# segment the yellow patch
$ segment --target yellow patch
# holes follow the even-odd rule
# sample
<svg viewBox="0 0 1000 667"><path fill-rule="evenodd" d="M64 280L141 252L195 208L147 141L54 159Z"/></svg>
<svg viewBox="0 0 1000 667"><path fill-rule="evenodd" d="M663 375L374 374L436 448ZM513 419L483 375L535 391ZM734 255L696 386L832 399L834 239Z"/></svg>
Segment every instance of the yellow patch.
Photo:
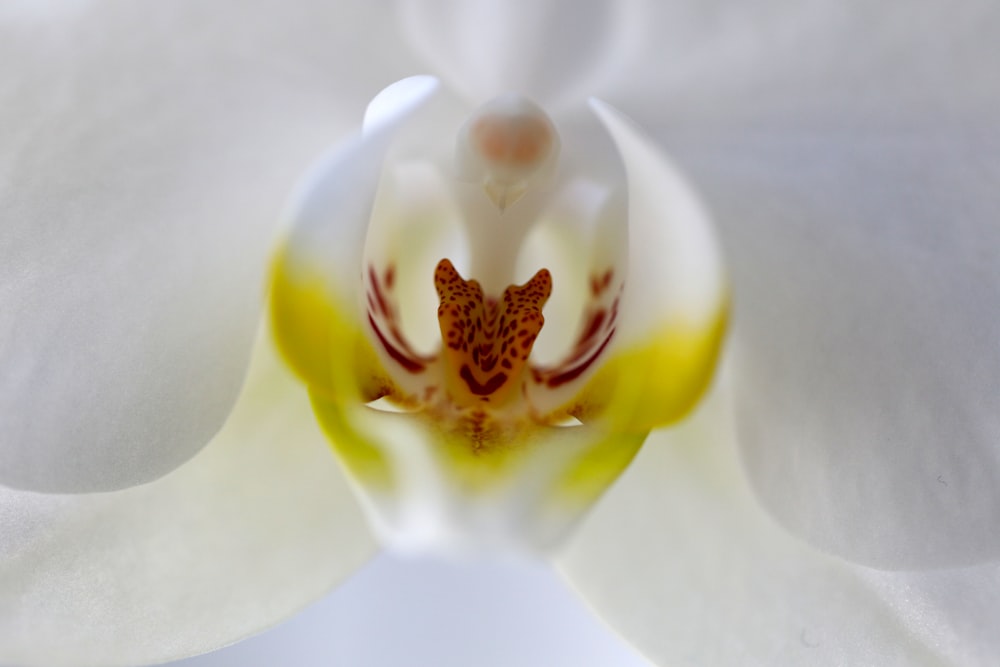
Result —
<svg viewBox="0 0 1000 667"><path fill-rule="evenodd" d="M290 263L286 248L276 255L271 277L270 314L275 341L286 362L307 384L315 415L345 469L363 485L378 492L401 493L407 471L394 468L405 463L400 447L425 447L452 487L471 497L491 495L539 474L547 478L545 496L552 507L582 508L595 501L629 464L651 429L680 420L694 407L710 383L726 330L728 303L721 304L716 321L700 329L669 326L641 343L613 351L565 409L586 425L564 428L536 421L513 405L482 403L471 389L462 401L412 398L411 406L384 368L364 326L360 306L337 298L317 268ZM469 307L469 313L461 312L464 329L459 324L458 313L443 312L442 335L446 347L452 330L454 341L464 340L469 349L446 349L452 369L474 363L477 371L506 370L517 380L541 322L540 308L550 288L544 271L529 284L511 290L528 290L533 301L520 310L493 305L494 313L472 307L486 304L481 296L471 304L452 300L442 275L437 286L444 310L453 303ZM516 337L523 327L526 344L515 365L503 366L503 342ZM363 405L384 395L418 410L404 413L382 413ZM516 317L519 328L505 333L502 316ZM492 376L472 376L486 388ZM496 338L475 335L480 328Z"/></svg>
<svg viewBox="0 0 1000 667"><path fill-rule="evenodd" d="M655 428L671 424L683 418L694 408L711 383L725 336L728 322L728 299L720 306L717 318L703 329L683 328L675 324L648 337L645 341L614 352L613 356L602 363L599 369L573 401L575 405L569 412L584 422L597 421L607 430L623 433L646 433Z"/></svg>
<svg viewBox="0 0 1000 667"><path fill-rule="evenodd" d="M270 313L272 330L283 358L307 384L312 392L340 399L367 402L392 392L393 383L383 368L356 315L357 308L336 301L320 275L290 268L285 248L276 255L272 269L270 289Z"/></svg>
<svg viewBox="0 0 1000 667"><path fill-rule="evenodd" d="M586 448L576 460L571 463L567 471L557 482L552 491L552 499L560 504L569 503L586 507L596 501L628 466L638 452L649 433L608 433Z"/></svg>
<svg viewBox="0 0 1000 667"><path fill-rule="evenodd" d="M379 442L354 428L347 414L347 410L364 409L359 406L347 406L331 400L318 392L310 392L313 411L339 460L353 477L364 484L381 491L387 491L396 487L396 477L389 459Z"/></svg>

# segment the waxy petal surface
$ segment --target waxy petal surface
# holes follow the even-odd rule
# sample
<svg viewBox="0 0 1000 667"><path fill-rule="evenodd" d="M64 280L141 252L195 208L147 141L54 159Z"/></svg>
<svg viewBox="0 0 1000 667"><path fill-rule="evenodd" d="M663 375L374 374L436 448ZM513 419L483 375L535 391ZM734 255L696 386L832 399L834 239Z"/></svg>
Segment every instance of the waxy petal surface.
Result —
<svg viewBox="0 0 1000 667"><path fill-rule="evenodd" d="M784 135L808 131L822 134L862 128L884 131L902 127L930 131L947 123L995 128L1000 86L991 64L997 60L1000 8L990 0L969 0L958 6L942 0L916 0L906 3L863 4L830 2L790 3L785 0L764 0L751 4L735 2L663 2L641 1L642 17L630 41L624 64L591 91L629 111L642 127L669 129L673 136L704 137L725 130L753 133L765 128Z"/></svg>
<svg viewBox="0 0 1000 667"><path fill-rule="evenodd" d="M608 324L613 327L598 369L580 398L583 416L595 412L598 418L610 420L613 428L638 432L676 421L692 408L710 383L723 340L728 315L729 293L722 258L708 214L690 187L658 147L621 113L597 99L590 104L607 129L624 163L627 185L627 256L623 277L608 273L611 285L595 285L595 290L611 289L617 283L622 291L612 306Z"/></svg>
<svg viewBox="0 0 1000 667"><path fill-rule="evenodd" d="M634 463L583 524L559 564L574 585L607 621L657 664L834 666L874 664L903 667L918 665L991 665L1000 650L994 623L1000 612L1000 563L928 572L886 572L855 565L818 551L789 535L760 508L738 465L731 421L720 401L709 400L692 419L673 430L661 431L647 442Z"/></svg>
<svg viewBox="0 0 1000 667"><path fill-rule="evenodd" d="M311 387L328 395L366 400L378 398L381 369L367 337L367 324L363 320L365 244L384 160L401 129L426 107L439 91L439 84L431 77L410 77L387 88L371 103L364 133L335 146L305 175L285 215L290 226L288 237L274 261L270 293L271 317L279 346L292 367Z"/></svg>
<svg viewBox="0 0 1000 667"><path fill-rule="evenodd" d="M266 628L310 603L362 564L376 549L359 509L313 418L305 391L274 354L273 343L265 338L258 344L247 383L227 424L200 454L179 469L154 483L118 492L81 495L52 495L0 490L0 663L24 665L133 665L165 661L215 649Z"/></svg>
<svg viewBox="0 0 1000 667"><path fill-rule="evenodd" d="M129 2L7 3L0 12L0 197L3 214L0 279L0 484L46 491L104 491L156 479L192 456L219 429L239 390L259 314L261 286L280 205L300 171L317 150L354 123L381 80L393 80L402 66L382 13L366 3L309 3L293 6L263 1L212 4L182 1L145 8ZM383 39L383 47L360 67L354 53Z"/></svg>
<svg viewBox="0 0 1000 667"><path fill-rule="evenodd" d="M1000 163L983 150L991 144L942 130L935 136L888 135L760 141L735 139L678 150L714 208L731 260L734 290L734 390L742 459L759 496L786 528L822 547L872 566L908 568L971 564L1000 556L1000 450L1000 229L995 223Z"/></svg>
<svg viewBox="0 0 1000 667"><path fill-rule="evenodd" d="M881 567L936 567L980 562L1000 555L1000 409L1000 232L996 183L1000 173L1000 82L990 66L1000 58L1000 9L992 2L949 3L920 0L901 12L893 2L874 5L759 3L658 3L643 32L660 38L644 60L603 94L624 107L667 148L711 208L730 265L735 312L732 340L737 353L735 387L743 457L758 494L783 525L817 545L857 561Z"/></svg>
<svg viewBox="0 0 1000 667"><path fill-rule="evenodd" d="M402 0L399 4L401 29L418 54L456 90L472 103L479 104L500 93L511 91L532 97L552 112L569 103L577 104L595 91L597 81L618 65L619 56L631 42L642 19L642 3L629 0L587 0L580 2L561 0L494 2L487 0L460 2L452 0Z"/></svg>

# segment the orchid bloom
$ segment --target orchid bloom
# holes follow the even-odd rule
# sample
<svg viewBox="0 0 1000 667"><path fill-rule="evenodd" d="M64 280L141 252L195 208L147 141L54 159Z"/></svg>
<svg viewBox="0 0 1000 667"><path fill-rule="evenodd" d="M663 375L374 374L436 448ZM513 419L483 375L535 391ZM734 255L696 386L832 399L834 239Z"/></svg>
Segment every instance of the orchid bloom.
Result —
<svg viewBox="0 0 1000 667"><path fill-rule="evenodd" d="M391 16L374 3L180 2L145 5L81 0L63 5L15 1L0 9L3 228L0 326L0 662L29 665L150 663L212 650L292 614L357 569L383 543L402 549L553 551L555 563L614 628L662 664L988 664L1000 654L1000 530L1000 225L996 224L999 13L988 0L854 8L839 3L471 2L399 1ZM269 326L257 336L266 283Z"/></svg>
<svg viewBox="0 0 1000 667"><path fill-rule="evenodd" d="M599 123L555 124L537 104L508 92L474 109L447 95L437 79L417 75L388 86L367 108L364 134L348 146L338 146L308 175L289 213L293 226L275 261L270 300L274 334L286 360L308 386L313 409L348 472L364 491L362 498L383 543L400 550L490 551L554 545L629 463L651 429L682 418L704 393L718 357L729 301L719 255L703 211L672 167L622 115L601 101L590 102ZM540 361L537 348L547 345L551 362ZM616 144L625 165L616 175ZM469 267L466 280L451 260Z"/></svg>

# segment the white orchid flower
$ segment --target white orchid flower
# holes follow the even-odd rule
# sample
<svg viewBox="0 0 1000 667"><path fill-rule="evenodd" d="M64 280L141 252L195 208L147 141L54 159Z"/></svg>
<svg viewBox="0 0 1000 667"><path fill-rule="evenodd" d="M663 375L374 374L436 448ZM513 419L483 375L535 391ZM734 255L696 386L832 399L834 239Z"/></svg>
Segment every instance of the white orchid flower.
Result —
<svg viewBox="0 0 1000 667"><path fill-rule="evenodd" d="M986 0L956 6L930 0L863 8L834 3L436 3L406 0L393 9L359 3L119 3L81 1L62 5L14 1L0 8L3 230L0 326L0 663L124 665L167 660L217 648L288 616L347 576L377 548L348 484L355 484L381 538L402 547L553 546L633 456L646 431L685 416L708 382L730 293L733 306L729 358L713 398L686 422L654 434L556 558L561 569L620 633L662 664L990 664L1000 653L1000 530L1000 225L996 224L1000 13ZM426 305L441 258L482 285L485 301L543 268L551 271L551 303L532 358L483 394L462 377L466 357L438 353ZM470 438L429 438L432 427L454 434L457 420L434 401L436 391L468 411L478 396L496 396L498 430L525 423L515 455L489 475L461 449ZM326 145L356 128L366 107L364 134L319 163L292 203L290 226L275 252L274 223L297 176ZM269 259L275 253L270 295L278 342L295 378L262 337L249 365ZM510 161L490 147L511 147L507 122L535 127L528 158ZM587 346L586 313L611 312L620 293L620 310L596 347ZM667 335L696 341L697 354L651 354ZM685 182L702 194L729 262L724 271L699 199ZM596 445L607 459L579 479L573 466ZM342 477L313 414L317 414L354 481ZM573 377L539 393L532 371ZM364 404L384 394L403 406L403 414ZM458 453L459 461L433 459L439 445ZM447 300L454 278L439 274L438 289ZM566 360L579 340L585 365ZM457 320L444 311L443 340ZM419 68L439 77L403 80Z"/></svg>
<svg viewBox="0 0 1000 667"><path fill-rule="evenodd" d="M552 546L625 468L651 429L678 420L699 400L713 373L728 312L728 296L720 257L703 211L673 169L617 110L593 100L594 122L556 125L540 107L516 93L505 93L476 108L448 96L436 78L416 75L389 86L369 105L361 138L335 150L311 172L291 209L292 228L275 261L270 298L273 331L284 357L308 386L313 408L346 469L363 489L362 497L383 543L399 549L463 551ZM540 361L536 348L548 343L550 362ZM376 408L379 399L397 409ZM615 144L625 165L618 168Z"/></svg>

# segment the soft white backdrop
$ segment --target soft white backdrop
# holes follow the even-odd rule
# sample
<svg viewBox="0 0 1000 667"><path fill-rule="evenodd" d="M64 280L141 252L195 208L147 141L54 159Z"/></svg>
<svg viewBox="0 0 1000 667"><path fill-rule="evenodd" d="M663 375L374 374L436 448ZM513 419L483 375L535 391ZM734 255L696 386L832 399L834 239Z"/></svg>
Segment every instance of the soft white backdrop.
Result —
<svg viewBox="0 0 1000 667"><path fill-rule="evenodd" d="M381 555L331 594L287 622L252 639L211 654L171 663L172 667L312 667L325 666L364 667L400 667L406 665L433 665L437 667L556 667L567 664L576 667L647 667L651 664L615 636L561 581L556 573L542 563L518 562L484 562L450 563L421 559L411 560Z"/></svg>

